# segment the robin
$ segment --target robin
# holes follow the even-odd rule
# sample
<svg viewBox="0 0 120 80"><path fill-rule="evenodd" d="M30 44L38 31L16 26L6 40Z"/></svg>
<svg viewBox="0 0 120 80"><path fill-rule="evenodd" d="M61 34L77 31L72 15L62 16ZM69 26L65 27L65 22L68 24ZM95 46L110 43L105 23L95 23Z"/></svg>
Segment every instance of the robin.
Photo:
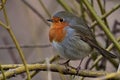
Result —
<svg viewBox="0 0 120 80"><path fill-rule="evenodd" d="M58 52L61 56L67 59L68 59L67 63L71 60L77 60L81 59L81 60L88 55L92 53L97 52L101 54L103 54L101 55L107 58L116 58L116 56L109 52L104 49L98 45L98 44L93 33L89 27L83 19L76 16L71 13L64 11L60 11L53 15L53 17L47 21L52 22L49 32L49 39L53 46Z"/></svg>

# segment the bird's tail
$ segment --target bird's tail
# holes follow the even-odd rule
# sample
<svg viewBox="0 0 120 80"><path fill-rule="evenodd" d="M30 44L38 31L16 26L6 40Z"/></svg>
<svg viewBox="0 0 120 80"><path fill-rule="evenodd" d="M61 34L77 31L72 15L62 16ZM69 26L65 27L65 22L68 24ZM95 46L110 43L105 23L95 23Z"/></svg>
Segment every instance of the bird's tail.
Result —
<svg viewBox="0 0 120 80"><path fill-rule="evenodd" d="M117 56L111 53L104 49L100 47L98 48L97 48L101 54L105 57L116 58L117 58Z"/></svg>

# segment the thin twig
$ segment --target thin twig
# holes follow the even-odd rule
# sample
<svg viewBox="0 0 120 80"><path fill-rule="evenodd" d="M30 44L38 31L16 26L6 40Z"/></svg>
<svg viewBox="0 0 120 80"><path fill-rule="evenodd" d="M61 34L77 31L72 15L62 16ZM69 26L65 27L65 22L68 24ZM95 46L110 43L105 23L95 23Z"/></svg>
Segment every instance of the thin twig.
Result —
<svg viewBox="0 0 120 80"><path fill-rule="evenodd" d="M27 67L27 63L23 54L23 52L22 49L20 48L20 46L11 28L10 28L10 22L9 23L8 16L7 15L6 7L5 6L3 6L3 13L4 13L5 20L7 25L5 25L5 26L3 25L3 27L5 27L7 31L8 31L19 53L21 59L23 63L27 74L27 80L31 80L30 76L29 71ZM2 25L1 23L0 25ZM3 1L4 2L4 1ZM7 26L7 27L6 26ZM9 27L9 28L8 28Z"/></svg>
<svg viewBox="0 0 120 80"><path fill-rule="evenodd" d="M58 3L67 11L71 12L72 14L72 9L66 4L64 0L57 0Z"/></svg>
<svg viewBox="0 0 120 80"><path fill-rule="evenodd" d="M94 62L92 66L91 65L90 70L94 68L97 63L101 60L102 56L100 55ZM109 52L114 46L114 44L110 44L108 48L107 49ZM120 37L116 40L119 42L120 41Z"/></svg>
<svg viewBox="0 0 120 80"><path fill-rule="evenodd" d="M97 15L95 11L90 4L88 0L83 0L83 2L89 10L99 24L105 33L106 33L107 37L109 37L109 38L114 44L118 51L120 52L120 45L119 44L113 35L103 22L99 16Z"/></svg>
<svg viewBox="0 0 120 80"><path fill-rule="evenodd" d="M47 24L46 25L50 26L50 25L47 21L42 15L43 14L41 14L31 5L25 0L22 0L23 3L30 8L33 12L37 14L38 18L39 16L41 20L42 19L43 22Z"/></svg>
<svg viewBox="0 0 120 80"><path fill-rule="evenodd" d="M117 5L112 8L112 9L101 16L100 18L103 19L107 17L115 11L120 8L120 4L117 4ZM91 24L91 28L95 27L95 25L99 22L95 21Z"/></svg>
<svg viewBox="0 0 120 80"><path fill-rule="evenodd" d="M49 17L50 19L51 15L50 12L48 10L45 6L46 4L43 3L42 0L39 0L40 3L44 10L47 14Z"/></svg>
<svg viewBox="0 0 120 80"><path fill-rule="evenodd" d="M28 44L24 44L22 45L21 43L20 47L23 48L46 48L52 46L50 44L46 45L34 45L30 44L32 45ZM15 49L17 47L13 45L2 45L1 44L0 49Z"/></svg>

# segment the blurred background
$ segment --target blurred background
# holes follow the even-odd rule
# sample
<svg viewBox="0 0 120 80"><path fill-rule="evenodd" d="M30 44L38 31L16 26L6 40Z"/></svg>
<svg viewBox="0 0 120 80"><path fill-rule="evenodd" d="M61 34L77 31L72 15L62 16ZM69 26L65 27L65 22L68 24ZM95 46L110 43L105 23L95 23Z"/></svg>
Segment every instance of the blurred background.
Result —
<svg viewBox="0 0 120 80"><path fill-rule="evenodd" d="M58 1L62 1L71 9L67 11L71 11L75 14L79 16L83 15L81 12L81 7L79 1L80 0L7 0L5 5L6 7L8 17L10 22L10 26L12 29L18 41L21 46L27 46L26 48L22 48L24 55L26 59L27 63L35 63L46 59L44 58L49 58L57 54L56 53L56 52L50 44L49 39L48 32L49 34L49 23L47 23L46 19L49 19L52 15L58 11L64 10L68 10L64 8L64 6ZM0 63L3 64L17 64L22 63L22 62L19 55L17 49L13 46L15 46L7 30L4 28L0 26ZM108 25L110 29L116 38L120 36L120 8L119 8L106 18ZM97 24L97 27L94 29L97 40L100 45L105 48L106 47L111 43L106 37L104 33L99 27ZM120 0L100 0L102 4L102 5L105 9L106 12L110 11L114 6L120 4ZM42 75L47 75L47 72L40 72L32 79L35 80L43 80L43 79L47 80L47 77L46 77ZM93 1L93 6L95 9L98 15L102 15L98 4L97 1L99 0L88 0L92 3ZM92 16L86 14L85 12L85 17L84 17L88 23L89 27L91 25L94 20L94 19L89 18ZM61 80L60 75L61 74L56 73L52 73L52 79L55 80ZM10 80L21 80L24 78L20 75L17 76L9 79ZM1 9L0 14L0 21L1 21L5 23L3 12ZM112 71L116 70L114 69L111 64L106 70L108 71ZM73 64L77 65L80 62L75 60ZM69 76L68 77L67 75L66 80L71 80ZM85 63L83 61L83 68L84 70L84 65Z"/></svg>

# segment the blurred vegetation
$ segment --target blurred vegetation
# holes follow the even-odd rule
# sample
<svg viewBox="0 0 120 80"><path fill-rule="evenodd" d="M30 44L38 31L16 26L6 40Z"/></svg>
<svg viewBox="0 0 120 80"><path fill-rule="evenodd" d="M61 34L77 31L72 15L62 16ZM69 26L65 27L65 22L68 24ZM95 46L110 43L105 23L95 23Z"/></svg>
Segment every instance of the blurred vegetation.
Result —
<svg viewBox="0 0 120 80"><path fill-rule="evenodd" d="M6 10L6 6L7 0L1 0L0 7L0 11L4 14L4 18L5 22L4 24L0 19L0 26L7 30L15 45L16 46L1 46L0 49L3 49L16 48L19 53L21 60L23 64L0 64L1 71L0 76L0 80L5 80L16 75L21 74L25 72L27 74L26 76L26 80L30 80L41 71L49 71L56 72L60 74L60 79L63 80L67 80L64 75L70 75L70 76L69 76L71 80L75 78L71 77L72 74L73 75L81 76L79 77L81 78L76 80L83 80L85 76L86 77L90 77L102 80L102 79L106 80L107 79L119 78L120 73L119 70L118 66L119 64L120 47L119 40L120 42L120 37L115 37L116 33L118 33L120 32L115 29L117 28L113 28L113 30L110 30L109 23L109 22L107 19L108 15L109 16L120 8L120 2L111 9L112 10L106 11L106 8L107 0L96 0L97 3L96 2L95 4L95 0L69 0L69 4L70 3L69 5L66 0L56 0L56 1L64 10L72 13L76 15L78 15L78 17L82 17L88 24L91 24L90 27L93 31L95 34L96 32L96 28L98 28L106 34L102 34L96 35L96 37L100 36L101 37L106 41L106 50L110 51L112 50L115 54L117 50L118 59L110 59L109 62L113 65L116 70L115 72L107 73L106 71L107 65L101 55L96 55L90 56L88 60L86 61L85 68L88 70L80 70L78 74L76 74L76 70L70 67L68 71L64 66L57 64L51 64L54 62L57 60L58 60L59 56L53 56L52 58L48 59L48 63L47 60L44 60L38 63L31 64L27 64L27 62L24 56L24 54L22 48L31 48L51 46L49 45L27 45L29 46L23 45L23 46L19 44L17 39L16 38L14 33L11 28L10 22L8 16L8 14ZM45 24L49 26L50 25L46 20L43 15L36 10L29 2L25 0L21 0L24 4L34 12ZM44 11L48 17L49 18L50 18L52 14L50 12L43 1L44 0L38 0ZM99 16L96 10L95 11L96 4L98 5L98 8L100 12ZM100 70L104 70L102 72L98 71ZM96 77L99 77L102 76L104 77L98 78ZM108 38L104 38L105 35ZM10 68L13 71L9 71ZM92 71L94 69L97 71ZM92 65L89 63L92 62Z"/></svg>

